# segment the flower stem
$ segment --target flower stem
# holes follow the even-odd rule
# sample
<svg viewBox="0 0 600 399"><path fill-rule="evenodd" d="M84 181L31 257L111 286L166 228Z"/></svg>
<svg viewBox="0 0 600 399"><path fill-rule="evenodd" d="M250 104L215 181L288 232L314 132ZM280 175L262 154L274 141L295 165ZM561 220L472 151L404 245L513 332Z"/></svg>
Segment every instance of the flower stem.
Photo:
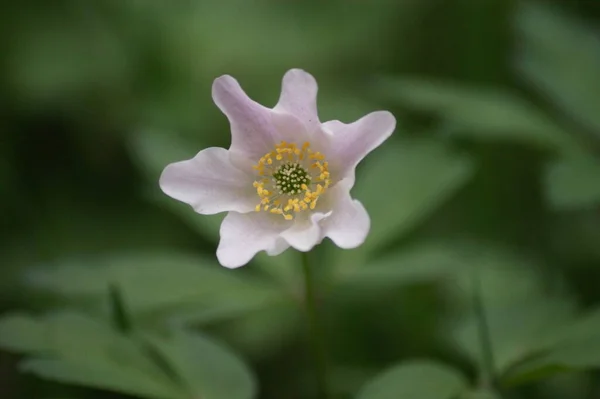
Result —
<svg viewBox="0 0 600 399"><path fill-rule="evenodd" d="M325 399L329 398L327 357L323 329L319 317L317 302L317 290L315 285L315 281L311 266L308 252L301 252L304 281L304 302L308 321L309 333L315 366L315 372L317 381L318 399Z"/></svg>
<svg viewBox="0 0 600 399"><path fill-rule="evenodd" d="M493 348L490 330L485 311L482 294L482 283L479 268L475 265L472 270L472 278L473 300L474 311L477 323L478 337L482 359L481 360L481 368L479 380L480 387L484 389L493 391L494 387L495 372Z"/></svg>

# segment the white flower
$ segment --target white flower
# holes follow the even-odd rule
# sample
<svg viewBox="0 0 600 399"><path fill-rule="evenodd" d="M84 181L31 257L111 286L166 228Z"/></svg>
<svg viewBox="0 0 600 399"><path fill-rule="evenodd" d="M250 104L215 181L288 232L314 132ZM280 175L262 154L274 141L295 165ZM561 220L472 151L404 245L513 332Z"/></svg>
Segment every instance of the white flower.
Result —
<svg viewBox="0 0 600 399"><path fill-rule="evenodd" d="M363 243L371 226L369 216L360 202L352 199L350 192L355 180L355 168L362 159L391 135L395 127L395 118L387 111L372 112L350 125L336 120L321 123L316 112L317 83L314 78L304 70L292 69L284 75L279 103L271 110L250 99L234 78L225 74L214 81L212 95L215 102L230 122L232 138L229 150L215 147L202 150L192 159L170 164L164 170L160 178L160 187L168 196L191 205L199 214L228 213L221 225L217 257L223 266L234 268L246 264L262 249L270 255L278 255L291 246L300 251L309 251L327 236L340 248L355 248Z"/></svg>

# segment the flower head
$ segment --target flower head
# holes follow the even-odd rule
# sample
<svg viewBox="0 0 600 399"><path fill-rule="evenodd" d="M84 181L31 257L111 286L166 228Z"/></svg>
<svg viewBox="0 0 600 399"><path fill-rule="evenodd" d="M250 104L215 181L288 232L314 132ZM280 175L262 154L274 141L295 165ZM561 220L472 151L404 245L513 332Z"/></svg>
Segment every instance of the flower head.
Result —
<svg viewBox="0 0 600 399"><path fill-rule="evenodd" d="M219 77L214 81L212 93L215 102L230 122L232 138L229 150L213 147L202 150L194 158L170 164L164 170L160 179L161 190L173 198L189 204L200 214L228 213L220 227L220 242L216 255L223 266L234 268L248 263L257 252L264 251L275 256L290 247L307 252L328 236L340 248L354 248L363 243L370 228L369 216L360 202L351 198L350 191L354 184L356 165L369 153L391 135L395 127L395 118L387 111L372 112L350 125L335 120L321 123L316 112L317 82L304 70L292 69L284 75L280 99L273 109L266 108L250 99L235 79L227 75Z"/></svg>

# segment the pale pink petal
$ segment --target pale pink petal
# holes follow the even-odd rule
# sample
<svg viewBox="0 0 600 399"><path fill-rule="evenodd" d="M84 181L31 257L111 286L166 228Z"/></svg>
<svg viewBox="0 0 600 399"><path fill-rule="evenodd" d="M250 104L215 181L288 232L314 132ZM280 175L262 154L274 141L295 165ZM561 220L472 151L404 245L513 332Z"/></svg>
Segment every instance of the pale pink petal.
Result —
<svg viewBox="0 0 600 399"><path fill-rule="evenodd" d="M273 111L271 115L272 123L275 129L275 140L274 144L283 141L290 143L295 143L301 146L306 141L310 141L310 137L306 128L306 127L298 118L291 114L283 112Z"/></svg>
<svg viewBox="0 0 600 399"><path fill-rule="evenodd" d="M306 72L300 69L291 69L284 75L282 83L282 89L280 98L274 110L286 112L295 116L301 120L306 126L309 132L317 131L320 124L317 111L317 98L318 86L313 76Z"/></svg>
<svg viewBox="0 0 600 399"><path fill-rule="evenodd" d="M276 141L274 129L271 118L272 111L249 98L234 78L227 74L216 79L213 84L212 91L213 100L216 104L227 117L230 123L232 137L230 150L234 153L239 153L250 159L258 159L271 150Z"/></svg>
<svg viewBox="0 0 600 399"><path fill-rule="evenodd" d="M281 233L281 235L291 246L300 251L306 252L312 249L316 245L321 242L323 238L319 224L321 220L329 216L331 212L326 213L326 214L318 212L302 219L298 216L293 226Z"/></svg>
<svg viewBox="0 0 600 399"><path fill-rule="evenodd" d="M230 268L236 268L246 264L260 251L267 251L271 254L278 254L284 250L279 238L282 231L290 227L290 222L285 221L281 216L262 212L254 212L243 214L235 212L230 212L223 221L220 228L220 240L217 252L217 257L221 265Z"/></svg>
<svg viewBox="0 0 600 399"><path fill-rule="evenodd" d="M282 253L290 247L290 246L284 239L280 238L278 238L275 242L272 247L266 249L267 254L270 256L276 256Z"/></svg>
<svg viewBox="0 0 600 399"><path fill-rule="evenodd" d="M365 240L370 229L370 218L364 206L357 200L353 200L350 195L349 190L352 183L349 179L345 179L333 187L330 191L328 201L332 207L330 216L321 222L322 234L330 239L339 247L345 249L350 249L360 246Z"/></svg>
<svg viewBox="0 0 600 399"><path fill-rule="evenodd" d="M393 115L387 111L377 111L367 115L355 122L350 124L345 124L336 120L326 122L322 125L329 137L330 147L327 153L328 160L336 175L341 178L353 176L354 169L359 162L369 153L380 145L391 135L395 128L396 121Z"/></svg>
<svg viewBox="0 0 600 399"><path fill-rule="evenodd" d="M228 151L222 148L212 147L199 152L194 158L170 164L164 169L160 177L159 184L163 192L173 198L191 205L196 212L203 214L213 214L226 211L248 212L253 210L258 200L255 190L252 185L253 178L231 164Z"/></svg>

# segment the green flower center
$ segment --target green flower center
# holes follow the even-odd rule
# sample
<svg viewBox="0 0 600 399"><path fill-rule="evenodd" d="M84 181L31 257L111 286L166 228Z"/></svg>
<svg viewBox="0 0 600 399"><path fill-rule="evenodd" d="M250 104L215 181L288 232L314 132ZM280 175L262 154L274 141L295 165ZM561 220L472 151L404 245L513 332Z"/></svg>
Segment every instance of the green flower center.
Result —
<svg viewBox="0 0 600 399"><path fill-rule="evenodd" d="M304 185L309 186L311 179L309 172L302 166L295 162L286 162L278 167L272 175L273 182L276 189L278 190L279 194L284 194L293 195L298 194L304 191L302 187Z"/></svg>

